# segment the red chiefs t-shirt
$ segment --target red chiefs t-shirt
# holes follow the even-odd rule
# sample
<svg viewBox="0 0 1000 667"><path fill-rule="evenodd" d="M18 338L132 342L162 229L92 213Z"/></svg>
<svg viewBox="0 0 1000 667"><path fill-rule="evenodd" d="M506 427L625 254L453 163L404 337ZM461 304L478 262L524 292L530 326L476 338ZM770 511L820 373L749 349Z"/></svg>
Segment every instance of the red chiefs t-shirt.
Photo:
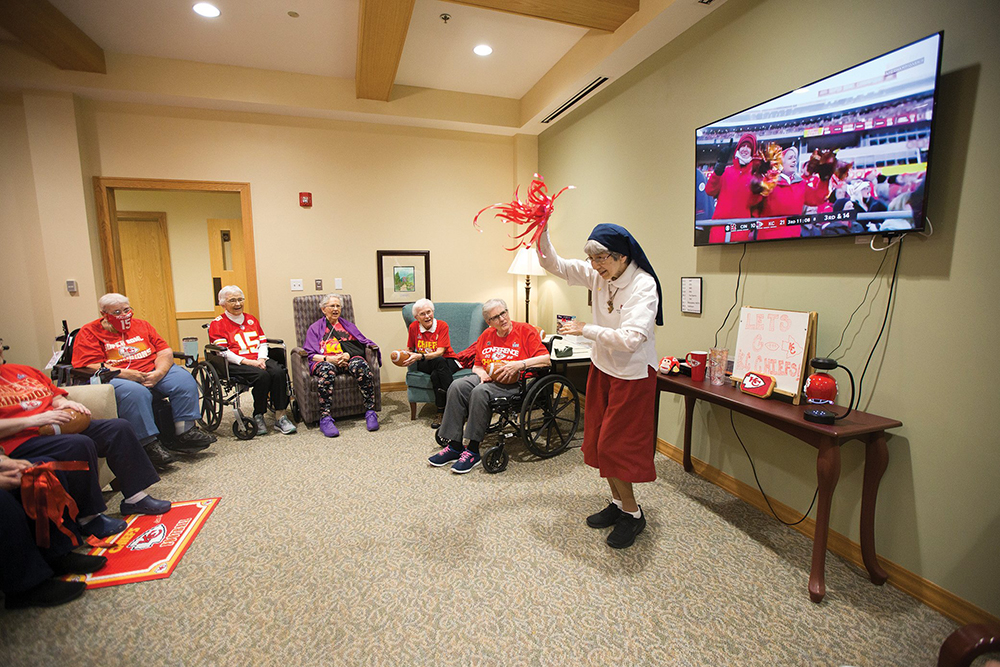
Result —
<svg viewBox="0 0 1000 667"><path fill-rule="evenodd" d="M0 366L0 418L5 419L27 417L51 410L54 397L67 395L66 391L53 385L49 378L36 369L22 365L9 363ZM4 452L9 455L22 443L38 435L38 428L29 428L0 440Z"/></svg>
<svg viewBox="0 0 1000 667"><path fill-rule="evenodd" d="M225 314L218 316L210 323L208 331L212 344L228 348L232 353L249 360L258 360L258 349L261 344L267 344L267 339L256 317L244 313L244 324L237 324Z"/></svg>
<svg viewBox="0 0 1000 667"><path fill-rule="evenodd" d="M451 346L450 341L449 329L447 323L441 320L435 320L436 324L433 331L422 331L419 322L415 321L409 325L407 347L417 353L429 354L443 347L445 351L443 357L448 358L456 358L457 356Z"/></svg>
<svg viewBox="0 0 1000 667"><path fill-rule="evenodd" d="M124 334L106 331L101 324L100 318L83 326L75 339L72 364L76 369L94 364L105 363L108 367L128 369L144 372L155 371L155 358L157 353L170 347L147 321L132 318L130 329Z"/></svg>
<svg viewBox="0 0 1000 667"><path fill-rule="evenodd" d="M535 327L522 322L512 322L512 331L505 337L500 337L494 328L489 327L481 334L476 344L476 358L475 365L488 369L490 363L523 360L533 357L548 354Z"/></svg>

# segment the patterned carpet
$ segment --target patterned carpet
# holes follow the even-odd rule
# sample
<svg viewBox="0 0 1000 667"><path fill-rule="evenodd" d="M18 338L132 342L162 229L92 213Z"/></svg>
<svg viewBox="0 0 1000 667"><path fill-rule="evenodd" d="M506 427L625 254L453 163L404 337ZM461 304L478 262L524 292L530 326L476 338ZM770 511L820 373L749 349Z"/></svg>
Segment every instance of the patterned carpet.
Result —
<svg viewBox="0 0 1000 667"><path fill-rule="evenodd" d="M616 552L603 543L607 532L588 529L583 518L604 506L608 488L574 448L551 460L535 461L516 444L508 471L491 476L478 469L463 477L425 464L435 450L427 412L411 423L404 392L386 394L381 431L367 433L362 420L338 420L342 436L327 440L315 429L237 442L224 420L219 442L207 452L176 465L153 490L158 497L183 500L221 495L221 503L170 579L88 591L82 599L56 609L0 612L0 665L455 665L682 665L914 667L934 665L939 646L956 624L890 586L874 587L858 569L830 553L827 560L827 598L821 605L810 603L806 588L812 542L658 454L658 481L638 488L649 526L632 548ZM109 496L109 506L117 507L120 496Z"/></svg>

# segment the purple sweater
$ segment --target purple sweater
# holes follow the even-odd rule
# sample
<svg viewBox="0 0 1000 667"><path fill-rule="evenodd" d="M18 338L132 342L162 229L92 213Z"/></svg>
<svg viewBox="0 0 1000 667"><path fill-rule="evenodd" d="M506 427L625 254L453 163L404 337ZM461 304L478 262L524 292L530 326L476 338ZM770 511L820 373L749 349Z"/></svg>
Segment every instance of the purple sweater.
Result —
<svg viewBox="0 0 1000 667"><path fill-rule="evenodd" d="M318 362L314 360L314 355L322 355L321 346L322 340L327 328L327 320L324 316L311 325L307 331L303 347L308 354L309 367L311 373ZM364 336L354 324L341 317L338 321L348 333L365 346L375 348L379 365L381 365L381 353L376 344Z"/></svg>

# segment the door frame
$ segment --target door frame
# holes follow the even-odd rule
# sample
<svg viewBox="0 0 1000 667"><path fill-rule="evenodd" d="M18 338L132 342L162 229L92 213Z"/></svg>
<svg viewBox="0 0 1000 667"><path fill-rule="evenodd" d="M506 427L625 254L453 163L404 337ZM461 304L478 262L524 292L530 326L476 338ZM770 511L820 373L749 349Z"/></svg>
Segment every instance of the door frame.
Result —
<svg viewBox="0 0 1000 667"><path fill-rule="evenodd" d="M240 194L240 202L247 284L242 286L247 301L246 310L259 315L259 309L250 189L250 183L206 181L107 177L95 176L94 180L96 212L99 232L104 279L105 292L125 293L116 215L117 208L114 194L116 190L149 190L191 192L235 192Z"/></svg>

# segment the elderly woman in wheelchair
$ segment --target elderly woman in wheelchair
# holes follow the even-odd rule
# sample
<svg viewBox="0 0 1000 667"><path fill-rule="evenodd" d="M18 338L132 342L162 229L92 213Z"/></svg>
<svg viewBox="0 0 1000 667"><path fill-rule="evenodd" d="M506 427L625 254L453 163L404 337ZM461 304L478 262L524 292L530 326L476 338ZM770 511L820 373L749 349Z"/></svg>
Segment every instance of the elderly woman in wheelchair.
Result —
<svg viewBox="0 0 1000 667"><path fill-rule="evenodd" d="M543 344L536 329L529 324L511 321L506 303L501 299L492 299L483 304L483 316L489 326L480 336L475 345L476 353L473 374L454 381L448 389L446 406L437 438L445 447L429 458L429 464L438 467L453 463L451 471L458 474L467 473L481 463L480 445L490 426L495 400L517 397L524 389L519 384L520 375L530 368L547 368L551 365L549 352ZM468 445L463 447L463 435L468 441Z"/></svg>
<svg viewBox="0 0 1000 667"><path fill-rule="evenodd" d="M226 360L229 379L250 387L254 401L253 416L257 435L265 435L268 429L264 418L270 402L274 409L275 428L285 435L296 433L296 428L286 414L289 403L289 384L287 370L269 356L268 341L257 317L244 312L245 295L237 285L222 287L218 295L218 302L224 309L224 313L213 320L208 327L209 341L223 350L217 350Z"/></svg>

